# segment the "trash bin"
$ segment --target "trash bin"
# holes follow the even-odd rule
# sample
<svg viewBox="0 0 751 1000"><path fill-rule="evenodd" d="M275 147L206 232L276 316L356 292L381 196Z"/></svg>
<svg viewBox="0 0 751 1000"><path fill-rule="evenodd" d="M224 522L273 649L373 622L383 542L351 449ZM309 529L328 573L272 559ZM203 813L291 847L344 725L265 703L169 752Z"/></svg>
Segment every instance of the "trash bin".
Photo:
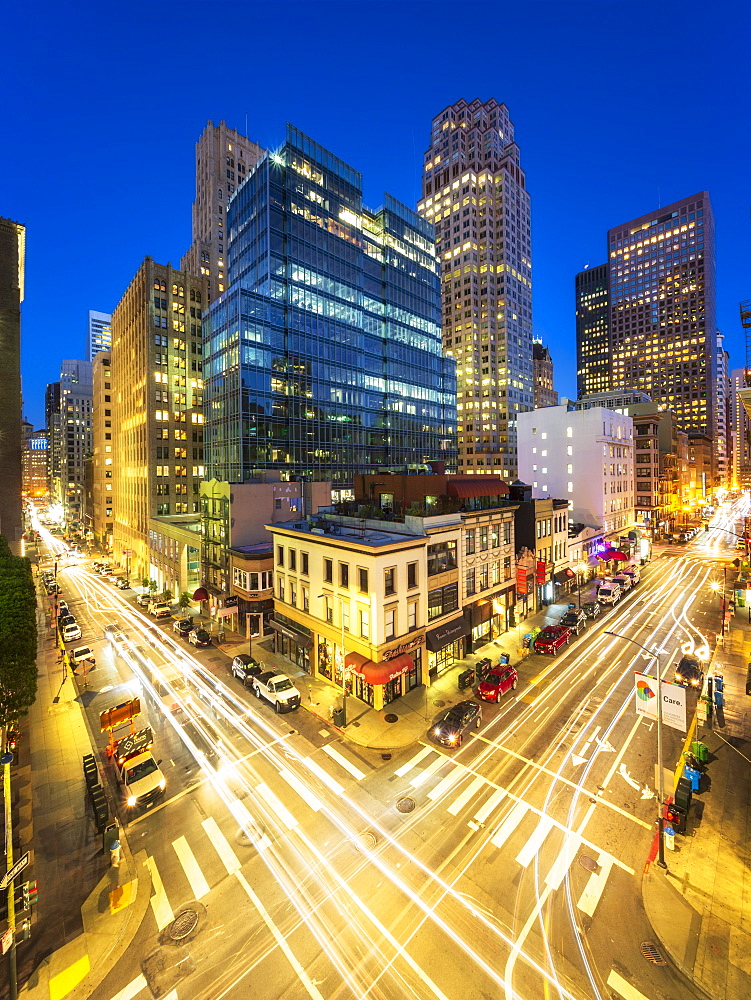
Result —
<svg viewBox="0 0 751 1000"><path fill-rule="evenodd" d="M334 708L332 715L333 724L340 728L344 728L346 719L345 715L345 711L343 707L339 708Z"/></svg>
<svg viewBox="0 0 751 1000"><path fill-rule="evenodd" d="M687 811L673 802L666 807L666 817L668 821L677 833L685 833L686 825Z"/></svg>
<svg viewBox="0 0 751 1000"><path fill-rule="evenodd" d="M663 831L665 847L669 850L674 851L675 849L675 831L671 825L665 826Z"/></svg>
<svg viewBox="0 0 751 1000"><path fill-rule="evenodd" d="M475 680L475 670L472 668L467 668L458 675L458 687L460 691L463 691L464 689L473 685Z"/></svg>
<svg viewBox="0 0 751 1000"><path fill-rule="evenodd" d="M510 662L510 654L505 653L501 653L499 661L500 665L508 665Z"/></svg>
<svg viewBox="0 0 751 1000"><path fill-rule="evenodd" d="M690 767L691 766L685 765L683 771L685 777L691 783L691 792L698 792L701 778L701 772Z"/></svg>
<svg viewBox="0 0 751 1000"><path fill-rule="evenodd" d="M715 690L714 695L714 703L717 708L722 708L724 705L724 695L722 690Z"/></svg>
<svg viewBox="0 0 751 1000"><path fill-rule="evenodd" d="M119 840L119 828L117 820L106 825L103 831L103 852L106 854L111 848L114 842Z"/></svg>
<svg viewBox="0 0 751 1000"><path fill-rule="evenodd" d="M121 844L119 840L115 840L111 843L110 850L110 863L112 867L118 867L121 859Z"/></svg>
<svg viewBox="0 0 751 1000"><path fill-rule="evenodd" d="M691 783L686 777L682 777L677 784L674 800L676 805L688 811L690 807L692 798L692 787Z"/></svg>
<svg viewBox="0 0 751 1000"><path fill-rule="evenodd" d="M707 763L708 761L709 754L707 746L702 741L694 741L691 745L691 751L700 763Z"/></svg>

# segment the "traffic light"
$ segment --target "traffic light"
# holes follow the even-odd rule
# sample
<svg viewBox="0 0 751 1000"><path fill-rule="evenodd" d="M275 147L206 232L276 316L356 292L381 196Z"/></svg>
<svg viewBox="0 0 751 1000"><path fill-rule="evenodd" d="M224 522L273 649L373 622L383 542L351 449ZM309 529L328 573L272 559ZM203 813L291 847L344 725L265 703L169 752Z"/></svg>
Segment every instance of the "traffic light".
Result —
<svg viewBox="0 0 751 1000"><path fill-rule="evenodd" d="M38 900L38 880L34 880L22 884L21 888L22 892L23 908L26 909L37 904Z"/></svg>

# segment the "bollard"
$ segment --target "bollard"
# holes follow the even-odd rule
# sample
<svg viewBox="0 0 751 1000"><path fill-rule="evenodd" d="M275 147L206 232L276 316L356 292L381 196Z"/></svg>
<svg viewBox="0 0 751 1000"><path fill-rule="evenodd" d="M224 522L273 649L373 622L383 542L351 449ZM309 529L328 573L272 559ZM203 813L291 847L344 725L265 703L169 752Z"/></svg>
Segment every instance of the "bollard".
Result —
<svg viewBox="0 0 751 1000"><path fill-rule="evenodd" d="M119 839L112 842L110 849L110 863L112 867L118 867L121 860L121 845Z"/></svg>
<svg viewBox="0 0 751 1000"><path fill-rule="evenodd" d="M675 851L675 832L672 826L669 825L664 827L663 833L665 846L668 850Z"/></svg>

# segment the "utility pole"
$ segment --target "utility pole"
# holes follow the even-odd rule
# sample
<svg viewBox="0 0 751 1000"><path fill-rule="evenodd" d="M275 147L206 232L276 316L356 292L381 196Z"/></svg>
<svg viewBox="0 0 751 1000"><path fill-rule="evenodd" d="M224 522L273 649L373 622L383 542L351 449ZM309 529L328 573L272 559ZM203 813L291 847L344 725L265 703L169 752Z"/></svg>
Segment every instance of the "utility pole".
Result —
<svg viewBox="0 0 751 1000"><path fill-rule="evenodd" d="M6 870L10 870L13 864L12 818L11 805L11 785L10 762L13 756L5 749L7 728L4 728L2 741L4 751L2 756L3 768L4 800L6 835L5 851L6 863ZM8 929L11 935L11 942L9 950L9 994L10 1000L17 1000L17 964L16 947L15 892L14 880L12 878L7 888Z"/></svg>

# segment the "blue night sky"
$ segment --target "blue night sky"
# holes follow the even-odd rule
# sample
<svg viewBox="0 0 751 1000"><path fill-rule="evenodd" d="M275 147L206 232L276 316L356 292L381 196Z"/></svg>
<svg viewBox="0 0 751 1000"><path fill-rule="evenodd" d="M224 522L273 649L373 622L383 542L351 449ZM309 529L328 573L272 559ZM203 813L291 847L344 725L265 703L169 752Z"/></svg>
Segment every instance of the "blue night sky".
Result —
<svg viewBox="0 0 751 1000"><path fill-rule="evenodd" d="M558 391L576 396L573 274L605 260L606 229L704 188L710 191L716 218L718 320L734 368L745 365L745 346L738 316L738 300L751 297L749 164L748 39L751 26L747 3L573 2L475 3L407 2L317 3L209 2L195 3L17 4L3 17L6 49L0 69L5 116L0 213L27 226L26 299L23 308L23 379L26 415L37 428L44 425L44 386L58 378L61 359L84 357L87 310L112 311L144 256L177 265L189 243L194 181L194 144L207 120L225 120L250 138L272 149L282 141L288 120L363 173L366 203L377 208L385 190L413 207L420 195L420 171L433 116L454 100L495 97L510 109L532 200L535 333L552 349Z"/></svg>

